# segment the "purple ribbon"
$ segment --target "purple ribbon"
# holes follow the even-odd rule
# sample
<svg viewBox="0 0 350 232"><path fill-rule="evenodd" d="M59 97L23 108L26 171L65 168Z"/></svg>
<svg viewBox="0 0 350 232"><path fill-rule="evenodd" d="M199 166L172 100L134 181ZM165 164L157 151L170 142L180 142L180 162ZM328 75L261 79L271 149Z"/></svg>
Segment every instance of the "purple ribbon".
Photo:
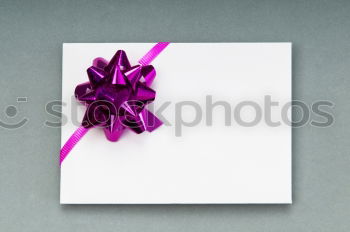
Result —
<svg viewBox="0 0 350 232"><path fill-rule="evenodd" d="M156 116L146 109L146 105L154 101L156 93L150 86L155 78L156 73L154 67L150 64L169 44L169 42L161 42L156 44L153 48L138 61L139 65L131 66L126 54L123 50L118 50L109 62L102 58L97 58L93 61L93 65L87 69L89 82L83 83L77 86L75 90L75 95L78 100L86 105L87 107L81 126L75 131L62 148L60 154L60 165L72 149L87 132L90 128L97 127L102 127L108 140L113 141L117 141L120 137L125 129L130 129L136 133L141 133L145 131L151 132L163 124Z"/></svg>

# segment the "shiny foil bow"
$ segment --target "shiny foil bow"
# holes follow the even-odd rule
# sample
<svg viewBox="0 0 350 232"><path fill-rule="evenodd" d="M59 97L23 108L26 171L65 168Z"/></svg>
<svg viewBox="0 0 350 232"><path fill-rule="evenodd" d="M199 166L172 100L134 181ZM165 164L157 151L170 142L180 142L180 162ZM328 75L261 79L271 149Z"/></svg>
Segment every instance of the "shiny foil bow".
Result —
<svg viewBox="0 0 350 232"><path fill-rule="evenodd" d="M125 129L130 129L138 134L147 131L151 132L160 126L162 123L158 118L145 108L147 104L151 103L155 98L156 92L150 87L155 77L156 73L154 67L149 63L170 43L166 42L162 42L157 44L143 57L139 61L138 65L131 66L126 54L123 50L118 50L109 62L102 58L97 58L93 61L93 65L87 69L89 82L83 83L77 86L75 90L75 95L78 100L86 105L87 109L84 116L81 127L77 129L67 142L61 149L60 164L76 144L86 133L90 128L97 127L102 127L108 140L113 141L117 141L120 137Z"/></svg>
<svg viewBox="0 0 350 232"><path fill-rule="evenodd" d="M156 73L153 65L139 65L131 66L125 52L119 49L109 63L107 63L104 59L100 58L95 59L92 66L87 70L89 82L78 85L75 90L75 95L77 99L87 105L87 109L82 124L86 128L97 126L103 127L106 137L111 141L117 141L126 127L137 133L141 133L147 130L151 132L163 123L144 107L155 100L156 92L149 87L155 78Z"/></svg>

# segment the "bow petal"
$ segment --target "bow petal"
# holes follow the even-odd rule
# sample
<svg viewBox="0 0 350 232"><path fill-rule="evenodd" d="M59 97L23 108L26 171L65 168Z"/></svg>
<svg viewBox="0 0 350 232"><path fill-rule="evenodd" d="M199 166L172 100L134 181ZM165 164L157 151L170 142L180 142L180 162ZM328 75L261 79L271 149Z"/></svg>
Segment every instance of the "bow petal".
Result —
<svg viewBox="0 0 350 232"><path fill-rule="evenodd" d="M88 92L85 94L78 97L78 100L84 102L88 104L90 104L95 101L97 100L95 91L91 91L89 92Z"/></svg>
<svg viewBox="0 0 350 232"><path fill-rule="evenodd" d="M94 88L95 88L99 85L98 84L102 83L102 80L106 77L107 73L102 69L92 66L91 67L87 69L87 71L91 86Z"/></svg>
<svg viewBox="0 0 350 232"><path fill-rule="evenodd" d="M152 83L156 75L156 72L153 66L151 65L147 65L142 67L142 76L147 86L150 86Z"/></svg>
<svg viewBox="0 0 350 232"><path fill-rule="evenodd" d="M140 80L141 76L141 71L142 67L140 65L136 65L136 66L131 67L131 69L126 72L125 71L125 75L131 85L133 90L134 90L138 81Z"/></svg>
<svg viewBox="0 0 350 232"><path fill-rule="evenodd" d="M126 54L125 51L121 50L118 50L114 56L112 58L108 64L105 68L105 71L110 72L115 66L119 66L121 70L125 70L130 68L131 65L130 64Z"/></svg>
<svg viewBox="0 0 350 232"><path fill-rule="evenodd" d="M84 95L88 92L91 91L91 86L89 82L84 82L86 83L78 84L80 85L76 86L75 91L75 97L81 101L80 98L80 97Z"/></svg>
<svg viewBox="0 0 350 232"><path fill-rule="evenodd" d="M98 57L94 59L93 62L93 66L98 68L103 69L108 65L108 61L101 57Z"/></svg>
<svg viewBox="0 0 350 232"><path fill-rule="evenodd" d="M122 134L125 128L119 120L118 116L112 115L110 119L109 124L105 129L104 127L105 136L106 134L107 139L114 142L118 140Z"/></svg>
<svg viewBox="0 0 350 232"><path fill-rule="evenodd" d="M111 74L110 83L116 85L116 84L121 85L125 85L127 84L126 79L126 78L120 69L120 67L118 66L116 66L112 69Z"/></svg>
<svg viewBox="0 0 350 232"><path fill-rule="evenodd" d="M139 84L137 88L136 95L135 93L135 98L140 101L141 101L146 104L154 100L155 98L156 92L152 89L143 84Z"/></svg>
<svg viewBox="0 0 350 232"><path fill-rule="evenodd" d="M146 109L144 109L141 113L141 115L143 119L144 123L144 125L147 131L151 132L153 131L163 124L162 121L158 119L155 115Z"/></svg>

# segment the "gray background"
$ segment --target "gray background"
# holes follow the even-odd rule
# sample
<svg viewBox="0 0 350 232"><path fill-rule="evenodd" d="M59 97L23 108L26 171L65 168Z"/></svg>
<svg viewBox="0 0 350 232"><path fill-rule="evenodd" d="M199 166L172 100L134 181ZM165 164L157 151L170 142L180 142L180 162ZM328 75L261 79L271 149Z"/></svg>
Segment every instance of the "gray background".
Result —
<svg viewBox="0 0 350 232"><path fill-rule="evenodd" d="M349 135L350 109L349 105L350 41L350 1L263 1L145 1L0 1L0 117L3 122L17 122L25 116L30 120L23 128L15 130L0 129L0 231L144 231L202 231L350 231L350 182ZM59 201L59 179L58 156L60 145L60 129L54 129L43 126L45 120L53 120L45 112L45 102L61 98L61 48L63 42L151 42L156 41L191 42L268 42L293 41L293 98L304 101L309 104L317 100L324 99L334 102L335 124L327 128L316 128L309 125L293 130L293 205L122 205L84 205L60 206ZM17 107L19 113L13 118L6 117L5 110L10 103ZM28 103L16 103L16 97L28 97Z"/></svg>

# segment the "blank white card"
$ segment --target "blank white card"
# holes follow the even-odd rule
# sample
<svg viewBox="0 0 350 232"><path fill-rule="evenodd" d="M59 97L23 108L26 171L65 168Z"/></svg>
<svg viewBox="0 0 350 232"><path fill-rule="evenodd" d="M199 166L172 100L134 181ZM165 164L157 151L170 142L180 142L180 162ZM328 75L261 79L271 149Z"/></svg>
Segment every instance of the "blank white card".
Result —
<svg viewBox="0 0 350 232"><path fill-rule="evenodd" d="M61 165L61 204L224 204L265 203L291 203L291 128L288 122L291 115L288 105L291 100L291 43L171 43L153 62L157 75L152 87L157 93L155 101L149 108L163 120L164 125L151 133L136 134L127 130L118 142L107 141L101 128L92 128L70 153ZM86 70L91 65L94 58L103 57L108 60L120 49L125 51L133 66L155 44L149 43L105 43L85 44L63 44L63 58L62 99L64 103L62 112L69 120L62 125L62 146L79 125L86 109L73 98L76 85L88 81ZM275 104L269 108L269 101Z"/></svg>

